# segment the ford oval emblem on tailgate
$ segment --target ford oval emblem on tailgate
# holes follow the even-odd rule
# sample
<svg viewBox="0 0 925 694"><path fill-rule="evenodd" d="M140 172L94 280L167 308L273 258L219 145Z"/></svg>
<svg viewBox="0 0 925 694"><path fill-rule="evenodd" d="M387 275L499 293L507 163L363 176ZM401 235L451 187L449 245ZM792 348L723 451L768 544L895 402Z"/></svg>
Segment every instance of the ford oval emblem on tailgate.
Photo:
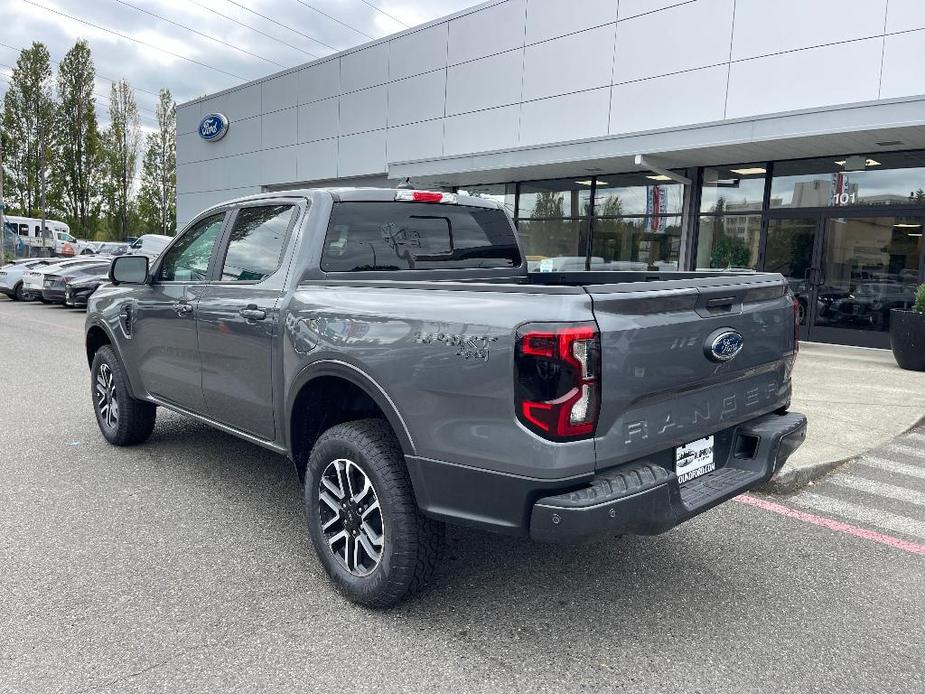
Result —
<svg viewBox="0 0 925 694"><path fill-rule="evenodd" d="M713 361L722 363L729 361L739 354L744 344L744 337L737 331L728 328L715 331L708 336L705 346L705 353L707 357Z"/></svg>

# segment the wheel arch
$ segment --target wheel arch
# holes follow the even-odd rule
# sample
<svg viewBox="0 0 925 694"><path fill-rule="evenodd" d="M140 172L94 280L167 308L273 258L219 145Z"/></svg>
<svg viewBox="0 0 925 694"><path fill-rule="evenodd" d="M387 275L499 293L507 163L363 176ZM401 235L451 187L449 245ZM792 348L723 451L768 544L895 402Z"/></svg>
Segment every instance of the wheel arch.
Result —
<svg viewBox="0 0 925 694"><path fill-rule="evenodd" d="M293 382L286 403L286 446L295 464L301 481L304 476L305 465L313 443L324 430L335 424L379 415L387 421L395 435L404 454L413 455L415 451L413 439L396 405L381 386L363 370L349 363L333 360L326 360L311 364L301 371ZM320 418L309 417L312 409L323 412Z"/></svg>

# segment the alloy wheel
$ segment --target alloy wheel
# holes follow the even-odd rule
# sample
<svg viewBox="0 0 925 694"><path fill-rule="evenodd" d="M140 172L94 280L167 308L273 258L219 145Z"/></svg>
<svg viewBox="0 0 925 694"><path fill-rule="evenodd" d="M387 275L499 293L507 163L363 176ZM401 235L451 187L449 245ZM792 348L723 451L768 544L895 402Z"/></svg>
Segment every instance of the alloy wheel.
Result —
<svg viewBox="0 0 925 694"><path fill-rule="evenodd" d="M97 401L97 408L100 418L110 430L118 424L119 407L112 370L107 364L103 363L98 367L95 386Z"/></svg>
<svg viewBox="0 0 925 694"><path fill-rule="evenodd" d="M369 478L357 464L347 459L336 459L328 464L321 476L318 486L319 512L322 530L331 551L340 564L355 576L368 576L379 566L383 553L385 538L385 528L377 494Z"/></svg>

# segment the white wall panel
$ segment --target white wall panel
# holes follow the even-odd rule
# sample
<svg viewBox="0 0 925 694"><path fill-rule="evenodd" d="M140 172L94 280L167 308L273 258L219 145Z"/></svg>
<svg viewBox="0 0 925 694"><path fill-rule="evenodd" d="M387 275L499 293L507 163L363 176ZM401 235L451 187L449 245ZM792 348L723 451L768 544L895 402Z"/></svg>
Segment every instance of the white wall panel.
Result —
<svg viewBox="0 0 925 694"><path fill-rule="evenodd" d="M256 83L204 100L200 105L200 116L209 113L223 113L232 122L238 121L257 116L262 112L262 104L260 84Z"/></svg>
<svg viewBox="0 0 925 694"><path fill-rule="evenodd" d="M435 72L406 79L390 84L388 101L389 111L389 125L391 126L442 117L444 113L446 82L446 70L439 70Z"/></svg>
<svg viewBox="0 0 925 694"><path fill-rule="evenodd" d="M510 50L522 46L524 41L525 21L525 0L508 0L506 2L460 17L449 22L448 52L448 61L451 65Z"/></svg>
<svg viewBox="0 0 925 694"><path fill-rule="evenodd" d="M446 65L448 26L444 23L394 39L390 43L389 76L391 80L396 80L447 66Z"/></svg>
<svg viewBox="0 0 925 694"><path fill-rule="evenodd" d="M294 107L283 110L267 113L262 118L262 148L269 148L292 145L297 143L298 127L298 109Z"/></svg>
<svg viewBox="0 0 925 694"><path fill-rule="evenodd" d="M869 37L882 34L887 0L773 0L736 0L733 44L733 60Z"/></svg>
<svg viewBox="0 0 925 694"><path fill-rule="evenodd" d="M345 93L388 82L389 48L388 43L383 43L356 52L345 55L341 58L341 92Z"/></svg>
<svg viewBox="0 0 925 694"><path fill-rule="evenodd" d="M199 106L199 102L191 104L178 105L176 114L177 122L177 134L189 133L197 131L199 123L201 119Z"/></svg>
<svg viewBox="0 0 925 694"><path fill-rule="evenodd" d="M201 160L203 157L202 146L203 142L197 132L177 134L177 161L178 165Z"/></svg>
<svg viewBox="0 0 925 694"><path fill-rule="evenodd" d="M300 143L329 138L338 136L339 130L339 98L333 98L315 102L300 106L298 116L298 139Z"/></svg>
<svg viewBox="0 0 925 694"><path fill-rule="evenodd" d="M521 109L519 145L528 145L588 138L607 134L610 93L609 87L595 90L524 103Z"/></svg>
<svg viewBox="0 0 925 694"><path fill-rule="evenodd" d="M451 67L447 70L446 111L448 115L494 107L519 102L521 97L521 81L523 61L523 50L518 50Z"/></svg>
<svg viewBox="0 0 925 694"><path fill-rule="evenodd" d="M581 0L580 4L562 0L527 0L526 31L526 43L530 44L616 21L618 0Z"/></svg>
<svg viewBox="0 0 925 694"><path fill-rule="evenodd" d="M887 36L885 41L880 97L885 99L917 95L925 95L925 29L912 32Z"/></svg>
<svg viewBox="0 0 925 694"><path fill-rule="evenodd" d="M276 149L266 149L260 152L260 180L263 185L269 185L275 183L286 183L296 180L296 152L299 145L293 145L289 147L280 147Z"/></svg>
<svg viewBox="0 0 925 694"><path fill-rule="evenodd" d="M615 23L526 47L524 59L523 96L524 101L611 85Z"/></svg>
<svg viewBox="0 0 925 694"><path fill-rule="evenodd" d="M443 154L444 123L442 119L396 127L392 127L388 129L387 154L389 162L407 161L437 157Z"/></svg>
<svg viewBox="0 0 925 694"><path fill-rule="evenodd" d="M273 149L265 149L260 152L260 159L261 183L264 185L289 182L297 180L296 161L297 145Z"/></svg>
<svg viewBox="0 0 925 694"><path fill-rule="evenodd" d="M657 129L688 124L723 120L728 67L723 65L613 86L610 114L610 133L618 134Z"/></svg>
<svg viewBox="0 0 925 694"><path fill-rule="evenodd" d="M382 172L386 172L386 134L384 130L339 138L339 159L338 176L354 176Z"/></svg>
<svg viewBox="0 0 925 694"><path fill-rule="evenodd" d="M299 70L298 87L299 93L298 98L300 104L335 96L340 93L340 59L335 59Z"/></svg>
<svg viewBox="0 0 925 694"><path fill-rule="evenodd" d="M297 170L297 177L292 180L309 181L336 177L338 164L338 143L336 139L308 143L300 145L296 148Z"/></svg>
<svg viewBox="0 0 925 694"><path fill-rule="evenodd" d="M385 85L343 95L340 99L340 134L350 134L383 128L387 125L388 101L388 89Z"/></svg>
<svg viewBox="0 0 925 694"><path fill-rule="evenodd" d="M220 167L210 166L202 174L203 190L213 190L217 187L214 183L221 182L223 188L232 189L246 187L259 186L263 183L260 162L260 153L254 152L223 159ZM212 176L217 168L223 172L217 180L213 180Z"/></svg>
<svg viewBox="0 0 925 694"><path fill-rule="evenodd" d="M878 93L882 39L876 38L759 58L733 64L731 68L726 117L733 118L876 99Z"/></svg>
<svg viewBox="0 0 925 694"><path fill-rule="evenodd" d="M629 18L643 14L657 11L689 2L693 0L620 0L619 5L619 19L624 19Z"/></svg>
<svg viewBox="0 0 925 694"><path fill-rule="evenodd" d="M186 192L197 192L202 190L202 166L200 162L194 162L185 164L177 164L176 173L177 189Z"/></svg>
<svg viewBox="0 0 925 694"><path fill-rule="evenodd" d="M887 16L886 29L887 33L925 28L925 2L921 0L889 0Z"/></svg>
<svg viewBox="0 0 925 694"><path fill-rule="evenodd" d="M617 28L614 82L618 83L728 62L733 18L733 0L700 0L696 2L676 6L657 12L618 22Z"/></svg>
<svg viewBox="0 0 925 694"><path fill-rule="evenodd" d="M446 155L473 153L513 147L516 141L518 121L520 106L508 106L501 108L448 117L445 121L444 150Z"/></svg>
<svg viewBox="0 0 925 694"><path fill-rule="evenodd" d="M261 84L262 112L266 113L296 106L298 102L299 72L292 72L266 81Z"/></svg>

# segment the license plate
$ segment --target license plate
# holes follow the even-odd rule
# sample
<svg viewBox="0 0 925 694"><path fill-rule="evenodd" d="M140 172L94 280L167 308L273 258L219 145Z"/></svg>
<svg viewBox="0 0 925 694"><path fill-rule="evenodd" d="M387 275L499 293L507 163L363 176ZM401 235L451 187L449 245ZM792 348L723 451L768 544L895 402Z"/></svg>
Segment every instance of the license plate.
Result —
<svg viewBox="0 0 925 694"><path fill-rule="evenodd" d="M680 485L715 470L714 453L714 436L709 436L675 448L675 456L676 474Z"/></svg>

